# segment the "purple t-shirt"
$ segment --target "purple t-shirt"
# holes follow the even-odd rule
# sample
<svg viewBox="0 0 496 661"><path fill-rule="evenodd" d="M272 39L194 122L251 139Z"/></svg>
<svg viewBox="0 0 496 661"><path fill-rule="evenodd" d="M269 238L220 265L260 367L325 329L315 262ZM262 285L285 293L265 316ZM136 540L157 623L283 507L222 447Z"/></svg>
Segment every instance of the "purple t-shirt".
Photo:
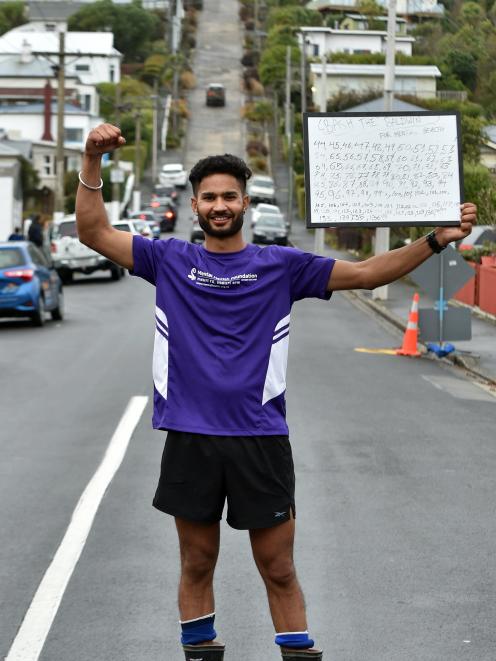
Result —
<svg viewBox="0 0 496 661"><path fill-rule="evenodd" d="M156 327L153 361L154 403L153 428L217 435L268 435L289 433L285 418L286 371L290 325L290 313L293 302L308 297L329 299L331 294L326 289L334 261L295 249L277 246L261 247L249 244L239 252L222 254L208 251L202 246L175 239L151 241L140 236L133 236L134 274L156 286Z"/></svg>

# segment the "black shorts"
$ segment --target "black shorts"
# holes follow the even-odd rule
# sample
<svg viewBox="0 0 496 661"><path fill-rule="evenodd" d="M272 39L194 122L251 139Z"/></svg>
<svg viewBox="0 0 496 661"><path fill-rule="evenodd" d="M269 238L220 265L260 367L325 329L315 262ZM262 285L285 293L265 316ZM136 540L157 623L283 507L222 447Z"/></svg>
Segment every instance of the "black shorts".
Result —
<svg viewBox="0 0 496 661"><path fill-rule="evenodd" d="M227 498L227 523L235 529L251 529L271 527L287 521L290 517L290 511L295 516L294 490L295 486L294 468L290 444L287 436L214 436L173 431L169 430L162 458L160 479L153 503L154 507L173 516L196 522L211 523L219 521Z"/></svg>

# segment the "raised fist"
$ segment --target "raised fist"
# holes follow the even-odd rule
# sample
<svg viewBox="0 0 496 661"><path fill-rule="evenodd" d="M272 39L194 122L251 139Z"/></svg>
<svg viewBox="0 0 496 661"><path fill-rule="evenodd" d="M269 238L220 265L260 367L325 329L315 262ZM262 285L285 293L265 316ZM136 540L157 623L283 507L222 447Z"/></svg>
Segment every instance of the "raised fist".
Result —
<svg viewBox="0 0 496 661"><path fill-rule="evenodd" d="M107 123L105 124L100 124L90 132L87 138L85 148L85 153L92 156L110 152L124 145L126 141L122 136L119 128Z"/></svg>

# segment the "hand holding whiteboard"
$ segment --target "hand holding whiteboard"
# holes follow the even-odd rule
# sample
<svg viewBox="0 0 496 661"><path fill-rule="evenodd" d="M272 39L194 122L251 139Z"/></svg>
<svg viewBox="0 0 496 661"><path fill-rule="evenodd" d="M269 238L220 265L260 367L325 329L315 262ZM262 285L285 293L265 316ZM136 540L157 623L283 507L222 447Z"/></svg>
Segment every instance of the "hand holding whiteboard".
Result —
<svg viewBox="0 0 496 661"><path fill-rule="evenodd" d="M305 178L307 227L460 226L460 205L463 200L463 180L459 112L415 112L365 113L307 113L303 114L305 161Z"/></svg>

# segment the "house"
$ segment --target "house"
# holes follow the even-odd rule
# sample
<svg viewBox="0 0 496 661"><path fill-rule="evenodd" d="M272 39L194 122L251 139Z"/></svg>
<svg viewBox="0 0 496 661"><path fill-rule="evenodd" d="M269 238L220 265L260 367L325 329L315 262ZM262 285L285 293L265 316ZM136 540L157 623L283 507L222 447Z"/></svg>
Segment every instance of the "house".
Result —
<svg viewBox="0 0 496 661"><path fill-rule="evenodd" d="M353 91L359 93L376 91L381 95L384 87L385 65L339 64L327 63L325 74L327 99L342 91ZM396 65L395 70L394 94L414 95L420 98L432 98L436 96L436 80L441 77L441 73L436 66L418 66ZM310 67L312 78L312 95L314 104L319 105L322 97L323 71L323 63L311 63Z"/></svg>
<svg viewBox="0 0 496 661"><path fill-rule="evenodd" d="M2 214L0 214L0 241L6 240L16 226L22 227L22 209L21 152L0 140L0 198L2 201Z"/></svg>
<svg viewBox="0 0 496 661"><path fill-rule="evenodd" d="M388 16L374 16L373 21L366 15L355 13L347 13L339 26L341 29L350 30L363 30L361 31L372 29L370 24L372 23L379 24L386 33L387 31ZM400 17L396 16L395 34L405 36L407 33L407 21Z"/></svg>
<svg viewBox="0 0 496 661"><path fill-rule="evenodd" d="M68 2L61 0L30 0L27 4L27 13L30 28L34 31L61 32L67 32L68 23L68 19L80 9L86 3L74 1Z"/></svg>
<svg viewBox="0 0 496 661"><path fill-rule="evenodd" d="M439 3L435 0L397 0L397 4L396 11L397 15L404 17L413 22L423 18L442 18L444 14L444 5ZM334 13L340 13L359 8L360 0L312 0L304 6L308 9L318 10L325 18ZM388 7L388 0L377 0L377 4L387 9Z"/></svg>
<svg viewBox="0 0 496 661"><path fill-rule="evenodd" d="M387 31L377 30L349 29L335 29L327 27L301 27L298 36L300 49L304 39L306 46L306 53L308 57L318 57L332 53L342 52L352 54L377 53L386 53ZM415 38L397 33L395 39L395 50L408 56L412 56L412 48Z"/></svg>

